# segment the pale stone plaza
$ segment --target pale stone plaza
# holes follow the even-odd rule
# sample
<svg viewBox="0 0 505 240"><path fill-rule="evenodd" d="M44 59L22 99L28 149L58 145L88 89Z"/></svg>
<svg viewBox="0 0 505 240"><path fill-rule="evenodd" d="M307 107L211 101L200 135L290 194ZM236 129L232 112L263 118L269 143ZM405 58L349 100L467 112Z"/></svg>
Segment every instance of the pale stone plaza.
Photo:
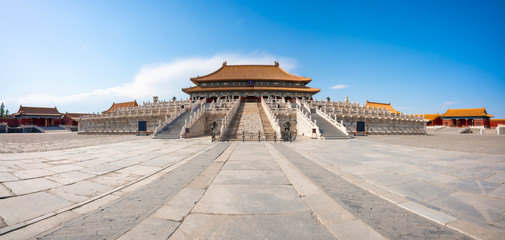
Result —
<svg viewBox="0 0 505 240"><path fill-rule="evenodd" d="M0 145L7 153L0 154L0 239L291 239L504 239L505 232L505 154L493 148L504 149L505 139L501 136L487 136L493 144L481 145L477 144L484 136L475 135L453 136L464 140L447 144L446 149L431 149L423 144L423 138L444 138L440 135L410 136L356 137L349 140L317 140L299 136L295 142L246 142L236 141L212 143L209 137L172 140L126 135L83 135L61 133L0 135ZM76 144L59 147L51 146L51 137L75 140ZM454 151L462 142L473 143L474 149ZM397 139L401 137L402 145L388 143ZM28 139L40 139L33 142L22 142ZM479 153L487 149L494 154Z"/></svg>

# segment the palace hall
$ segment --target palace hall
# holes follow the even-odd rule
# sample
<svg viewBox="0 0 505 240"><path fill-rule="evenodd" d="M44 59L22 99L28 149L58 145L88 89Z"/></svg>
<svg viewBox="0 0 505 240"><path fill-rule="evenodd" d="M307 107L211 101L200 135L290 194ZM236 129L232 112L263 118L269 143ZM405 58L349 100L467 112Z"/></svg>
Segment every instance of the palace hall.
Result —
<svg viewBox="0 0 505 240"><path fill-rule="evenodd" d="M235 99L239 98L243 101L254 101L258 102L260 98L284 98L291 101L295 99L305 99L310 100L314 94L318 93L320 89L305 86L313 79L310 78L297 76L287 72L280 67L278 61L273 65L229 65L225 61L220 68L214 72L204 76L195 77L190 79L197 86L181 89L190 96L190 99L206 99L207 103L219 98L228 98Z"/></svg>
<svg viewBox="0 0 505 240"><path fill-rule="evenodd" d="M439 116L443 119L443 126L455 127L478 126L490 127L490 118L493 118L494 116L487 113L485 108L460 109L448 109L447 112Z"/></svg>

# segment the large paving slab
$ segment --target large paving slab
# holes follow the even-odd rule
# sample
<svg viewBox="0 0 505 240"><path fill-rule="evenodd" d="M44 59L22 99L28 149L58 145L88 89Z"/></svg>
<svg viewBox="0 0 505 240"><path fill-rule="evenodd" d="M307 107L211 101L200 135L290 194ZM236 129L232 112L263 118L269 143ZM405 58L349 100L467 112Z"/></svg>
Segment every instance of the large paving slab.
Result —
<svg viewBox="0 0 505 240"><path fill-rule="evenodd" d="M281 185L285 185L289 184L289 183L283 173L279 170L222 170L219 174L214 181L214 183L219 184L260 184Z"/></svg>
<svg viewBox="0 0 505 240"><path fill-rule="evenodd" d="M314 216L309 213L291 213L293 214L275 215L245 215L241 216L235 215L220 215L198 214L192 214L188 216L178 230L169 239L334 239L333 235L322 225L318 224Z"/></svg>
<svg viewBox="0 0 505 240"><path fill-rule="evenodd" d="M309 212L309 208L304 203L296 192L291 186L273 185L211 185L205 194L192 212L198 213L221 214L279 214L295 212Z"/></svg>
<svg viewBox="0 0 505 240"><path fill-rule="evenodd" d="M17 181L5 182L4 185L17 195L21 195L30 193L34 193L40 191L60 186L61 184L55 182L44 178L33 178L35 179L30 179Z"/></svg>
<svg viewBox="0 0 505 240"><path fill-rule="evenodd" d="M228 170L234 169L235 170L279 170L279 167L272 161L257 161L259 160L253 161L249 161L245 160L243 161L229 161L224 167L223 165L223 169Z"/></svg>
<svg viewBox="0 0 505 240"><path fill-rule="evenodd" d="M81 181L76 183L72 184L51 189L49 192L59 197L75 203L81 202L91 198L103 192L106 192L113 189L111 187L89 181Z"/></svg>
<svg viewBox="0 0 505 240"><path fill-rule="evenodd" d="M46 213L54 211L64 207L70 206L72 203L66 200L45 192L40 192L38 193L15 197L10 198L0 199L0 215L8 225L12 225L28 219L42 215Z"/></svg>

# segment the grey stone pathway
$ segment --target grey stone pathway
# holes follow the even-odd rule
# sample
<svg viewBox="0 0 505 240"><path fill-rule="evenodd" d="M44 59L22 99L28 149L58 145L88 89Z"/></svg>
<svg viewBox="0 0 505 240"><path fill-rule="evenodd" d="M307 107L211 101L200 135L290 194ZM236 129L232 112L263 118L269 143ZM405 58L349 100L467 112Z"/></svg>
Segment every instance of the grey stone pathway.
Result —
<svg viewBox="0 0 505 240"><path fill-rule="evenodd" d="M421 215L441 224L464 232L474 237L484 239L505 239L505 156L497 154L479 154L411 147L366 141L366 137L347 141L343 141L338 144L326 141L297 141L287 146L305 157L350 182L401 207Z"/></svg>
<svg viewBox="0 0 505 240"><path fill-rule="evenodd" d="M41 239L113 239L117 238L134 227L148 216L155 211L176 194L207 166L212 161L220 155L226 148L230 144L220 143L182 166L169 173L158 180L104 208L101 208L91 213L65 224L56 230L38 237ZM168 228L177 226L176 222L164 221L161 223L153 222L155 229L163 231L163 228Z"/></svg>
<svg viewBox="0 0 505 240"><path fill-rule="evenodd" d="M247 143L245 144L238 144L224 164L223 169L217 173L216 177L203 196L177 230L170 239L311 239L334 239L333 235L313 217L310 209L299 196L275 161L263 143Z"/></svg>
<svg viewBox="0 0 505 240"><path fill-rule="evenodd" d="M155 140L151 139L43 153L0 155L0 193L4 192L4 198L0 198L0 239L25 239L37 237L44 239L299 239L465 239L473 237L479 239L505 239L503 232L505 157L500 155L474 154L424 149L364 141L357 139L346 141L307 141L302 139L292 143L249 142L211 143L207 137L187 140Z"/></svg>
<svg viewBox="0 0 505 240"><path fill-rule="evenodd" d="M443 226L399 207L390 202L375 195L345 180L331 172L316 164L287 147L285 144L275 144L274 146L291 161L307 176L334 199L356 216L384 236L391 239L472 239L463 234Z"/></svg>
<svg viewBox="0 0 505 240"><path fill-rule="evenodd" d="M205 139L154 141L150 138L135 138L138 140L126 142L47 152L0 154L0 238L8 235L7 239L23 239L55 226L105 205L128 194L153 181L180 165L187 158L213 145ZM19 228L23 230L9 233Z"/></svg>

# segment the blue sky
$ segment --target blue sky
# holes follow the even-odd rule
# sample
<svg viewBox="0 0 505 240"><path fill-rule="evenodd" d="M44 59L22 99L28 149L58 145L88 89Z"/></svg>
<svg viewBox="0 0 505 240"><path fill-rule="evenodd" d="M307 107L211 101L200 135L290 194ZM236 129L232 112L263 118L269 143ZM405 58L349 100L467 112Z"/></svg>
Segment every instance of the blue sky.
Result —
<svg viewBox="0 0 505 240"><path fill-rule="evenodd" d="M505 1L258 1L6 1L0 0L0 98L11 112L16 112L20 104L28 106L57 106L61 112L98 112L107 109L111 103L130 100L145 101L156 95L163 99L188 97L179 89L192 85L188 78L209 73L220 67L223 60L233 64L271 64L277 60L283 68L295 74L310 77L314 80L308 85L322 89L314 98L342 100L348 95L350 100L364 104L367 100L391 103L397 110L409 113L443 113L449 108L472 108L483 107L497 118L505 118Z"/></svg>

